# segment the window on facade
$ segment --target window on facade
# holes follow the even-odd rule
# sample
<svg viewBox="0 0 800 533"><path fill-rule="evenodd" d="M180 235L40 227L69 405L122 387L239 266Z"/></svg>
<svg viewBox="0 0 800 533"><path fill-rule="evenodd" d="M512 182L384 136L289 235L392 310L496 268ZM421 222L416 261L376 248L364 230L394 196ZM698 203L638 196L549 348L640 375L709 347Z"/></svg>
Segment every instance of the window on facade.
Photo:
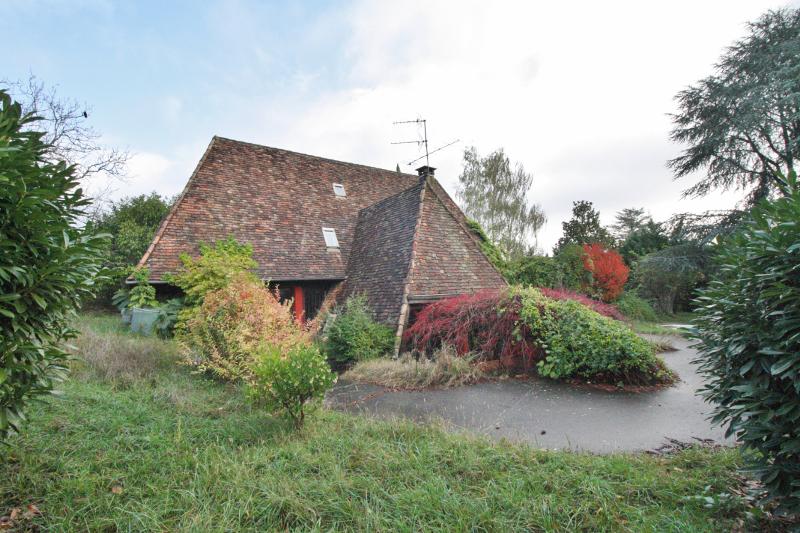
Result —
<svg viewBox="0 0 800 533"><path fill-rule="evenodd" d="M339 248L339 243L336 234L335 230L332 228L323 228L322 229L325 242L327 247L332 248Z"/></svg>
<svg viewBox="0 0 800 533"><path fill-rule="evenodd" d="M343 185L338 183L334 183L333 188L334 192L337 197L345 197L346 195L345 189Z"/></svg>

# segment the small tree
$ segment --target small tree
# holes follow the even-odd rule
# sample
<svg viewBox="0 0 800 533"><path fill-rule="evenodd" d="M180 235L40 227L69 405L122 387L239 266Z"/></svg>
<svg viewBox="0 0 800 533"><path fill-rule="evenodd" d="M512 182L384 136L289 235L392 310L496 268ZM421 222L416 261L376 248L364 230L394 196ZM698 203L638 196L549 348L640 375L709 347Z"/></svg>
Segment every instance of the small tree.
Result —
<svg viewBox="0 0 800 533"><path fill-rule="evenodd" d="M325 393L336 381L336 375L332 372L320 350L314 345L310 344L298 345L283 351L280 346L267 343L257 351L253 368L253 377L248 390L250 395L255 401L262 402L272 411L285 413L299 429L305 421L306 407L310 401L323 399Z"/></svg>
<svg viewBox="0 0 800 533"><path fill-rule="evenodd" d="M42 140L44 134L33 129L37 117L23 113L20 104L13 102L7 93L0 91L0 361L0 441L19 429L30 398L49 393L66 372L67 355L61 347L64 340L76 335L70 324L82 300L92 294L101 266L101 252L105 237L90 234L76 227L90 201L84 197L73 167L47 159L48 147Z"/></svg>
<svg viewBox="0 0 800 533"><path fill-rule="evenodd" d="M464 167L459 178L458 198L462 201L465 212L483 228L491 241L497 244L508 257L519 257L535 247L536 234L545 222L546 218L540 206L528 202L527 195L533 185L533 176L519 164L512 168L509 158L500 149L485 157L481 157L473 146L464 151Z"/></svg>
<svg viewBox="0 0 800 533"><path fill-rule="evenodd" d="M772 203L764 203L747 218L740 231L723 243L719 255L719 273L701 294L695 335L699 342L701 370L709 380L703 392L707 400L716 404L713 421L727 425L727 435L733 435L751 453L746 455L756 475L764 484L771 498L777 498L785 511L800 514L800 372L800 192L795 175L791 174L787 184L781 186L784 197Z"/></svg>
<svg viewBox="0 0 800 533"><path fill-rule="evenodd" d="M592 275L591 287L593 292L605 302L612 302L620 296L628 279L629 270L620 255L598 243L584 245L584 266Z"/></svg>
<svg viewBox="0 0 800 533"><path fill-rule="evenodd" d="M652 302L659 312L671 314L677 310L688 305L696 288L706 281L710 260L710 250L706 247L694 244L683 244L669 247L645 256L636 263L634 274L634 281L639 295Z"/></svg>
<svg viewBox="0 0 800 533"><path fill-rule="evenodd" d="M599 243L610 248L614 244L614 240L611 234L600 224L599 212L594 209L592 202L586 201L577 201L573 203L572 218L568 221L562 223L563 235L559 240L554 250L554 254L558 254L564 247L571 245L583 246L584 244Z"/></svg>

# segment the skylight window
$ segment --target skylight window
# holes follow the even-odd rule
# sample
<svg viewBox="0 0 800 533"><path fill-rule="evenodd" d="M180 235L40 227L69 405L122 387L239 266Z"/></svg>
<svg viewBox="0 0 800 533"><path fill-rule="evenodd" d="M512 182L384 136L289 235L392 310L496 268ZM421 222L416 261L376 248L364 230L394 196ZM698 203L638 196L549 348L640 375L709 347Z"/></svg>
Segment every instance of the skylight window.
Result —
<svg viewBox="0 0 800 533"><path fill-rule="evenodd" d="M337 197L346 197L346 193L343 184L335 183L334 182L333 187L334 192Z"/></svg>
<svg viewBox="0 0 800 533"><path fill-rule="evenodd" d="M339 248L339 243L336 234L335 230L332 228L327 228L323 227L322 230L324 239L327 247L332 248Z"/></svg>

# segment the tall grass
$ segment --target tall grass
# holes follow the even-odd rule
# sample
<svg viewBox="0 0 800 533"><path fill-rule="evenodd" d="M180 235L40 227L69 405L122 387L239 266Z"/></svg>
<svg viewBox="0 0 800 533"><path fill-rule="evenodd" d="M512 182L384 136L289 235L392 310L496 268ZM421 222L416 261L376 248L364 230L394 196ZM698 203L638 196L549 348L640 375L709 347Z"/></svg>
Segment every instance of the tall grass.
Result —
<svg viewBox="0 0 800 533"><path fill-rule="evenodd" d="M469 356L460 357L451 346L446 346L435 351L430 358L423 356L416 360L408 353L396 359L384 358L368 360L359 362L342 376L346 380L371 383L393 388L410 389L432 387L449 387L478 382L484 375Z"/></svg>
<svg viewBox="0 0 800 533"><path fill-rule="evenodd" d="M164 371L173 368L178 360L178 354L174 343L154 337L146 337L130 333L116 316L100 315L84 315L75 326L82 333L71 343L70 350L74 357L71 363L71 370L76 377L84 377L88 376L122 385L128 385L137 380L151 378Z"/></svg>

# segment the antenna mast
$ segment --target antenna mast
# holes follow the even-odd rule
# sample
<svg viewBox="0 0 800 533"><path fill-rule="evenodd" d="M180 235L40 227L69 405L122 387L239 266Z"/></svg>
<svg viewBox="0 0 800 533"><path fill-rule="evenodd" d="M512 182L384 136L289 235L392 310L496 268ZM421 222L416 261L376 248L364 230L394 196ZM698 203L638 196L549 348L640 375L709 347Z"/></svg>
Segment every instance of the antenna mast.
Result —
<svg viewBox="0 0 800 533"><path fill-rule="evenodd" d="M425 155L407 163L409 166L424 158L425 160L426 166L430 166L430 162L429 158L430 154L435 153L459 142L459 138L453 141L432 151L429 152L428 146L427 127L427 120L422 118L418 118L414 120L398 121L393 122L394 125L413 124L422 124L423 130L423 140L412 140L391 142L392 145L407 144L415 144L424 146L425 151Z"/></svg>

